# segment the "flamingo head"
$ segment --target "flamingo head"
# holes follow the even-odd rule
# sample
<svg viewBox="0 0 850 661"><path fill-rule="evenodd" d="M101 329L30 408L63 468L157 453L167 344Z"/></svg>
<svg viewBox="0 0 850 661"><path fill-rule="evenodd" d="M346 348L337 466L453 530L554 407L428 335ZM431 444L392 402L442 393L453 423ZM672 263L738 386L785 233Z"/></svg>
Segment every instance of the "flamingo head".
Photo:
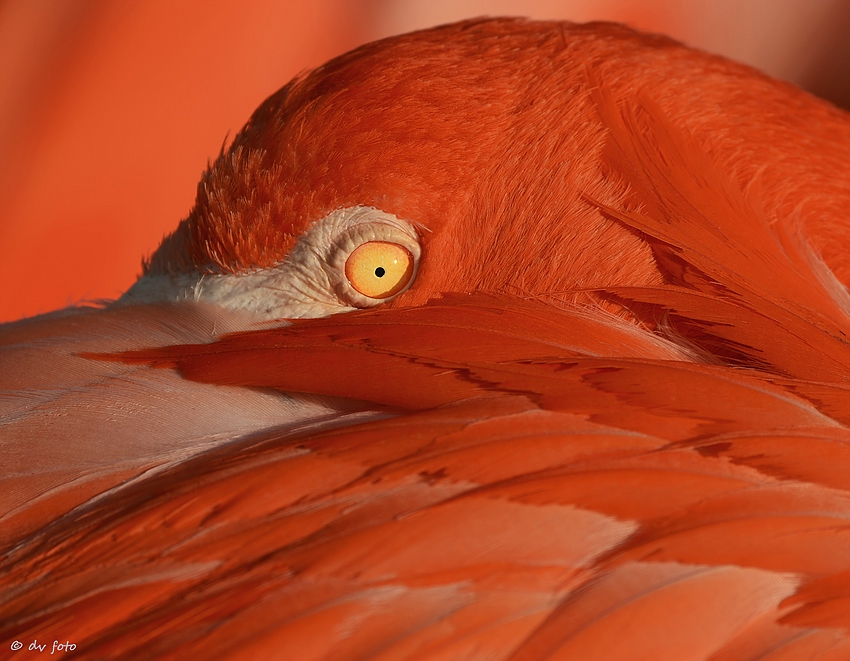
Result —
<svg viewBox="0 0 850 661"><path fill-rule="evenodd" d="M569 303L589 302L634 320L636 311L594 294L604 288L658 286L677 281L677 268L669 258L659 259L657 235L624 220L622 214L652 206L660 188L635 179L641 156L611 155L611 132L628 131L627 141L648 133L640 118L617 128L619 112L647 99L663 119L695 143L734 186L760 183L765 217L825 218L837 215L810 195L816 189L834 207L850 200L830 176L829 118L815 100L742 66L613 24L578 25L500 19L474 20L383 40L357 49L288 84L264 102L201 179L194 208L145 264L143 276L125 296L125 301L198 299L257 314L262 319L317 317L379 305L416 306L444 292L496 291ZM779 151L814 139L800 125L794 104L806 104L825 128L817 168L804 165L806 180L781 168L765 171L764 162L788 162ZM693 198L692 183L671 180L667 198ZM830 266L850 272L849 258L836 252ZM825 237L816 247L828 258L831 245ZM666 156L654 152L643 159L664 164ZM809 197L802 210L794 186ZM845 131L843 119L831 121Z"/></svg>
<svg viewBox="0 0 850 661"><path fill-rule="evenodd" d="M606 134L589 94L585 61L589 53L615 48L606 38L628 43L638 51L646 38L619 26L578 26L501 20L468 22L381 41L355 50L296 80L266 100L203 176L193 210L145 264L144 275L128 294L132 300L193 298L256 311L266 318L315 317L381 304L416 305L443 291L511 290L518 293L551 294L612 284L645 284L661 281L650 249L635 233L606 218L589 198L614 203L624 195L623 185L600 175L599 164Z"/></svg>

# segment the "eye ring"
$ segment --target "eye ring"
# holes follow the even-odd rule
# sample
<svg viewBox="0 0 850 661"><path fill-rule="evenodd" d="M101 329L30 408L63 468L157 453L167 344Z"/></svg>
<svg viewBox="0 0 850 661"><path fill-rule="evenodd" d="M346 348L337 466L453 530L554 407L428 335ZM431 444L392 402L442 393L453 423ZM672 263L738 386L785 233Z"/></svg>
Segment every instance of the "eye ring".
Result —
<svg viewBox="0 0 850 661"><path fill-rule="evenodd" d="M390 215L370 209L368 215L364 212L362 221L344 230L334 241L327 259L328 275L334 290L342 303L357 308L367 308L390 301L408 289L416 279L421 251L418 234L409 224ZM369 266L372 262L370 253L375 252L377 256L386 255L387 251L400 259L397 265L387 262L383 264L375 263L372 269L373 277L369 278ZM355 275L355 267L360 261L360 274L371 280L375 288L364 286L363 280ZM384 276L376 278L373 271L379 267L385 268ZM384 286L383 282L391 282L391 286Z"/></svg>

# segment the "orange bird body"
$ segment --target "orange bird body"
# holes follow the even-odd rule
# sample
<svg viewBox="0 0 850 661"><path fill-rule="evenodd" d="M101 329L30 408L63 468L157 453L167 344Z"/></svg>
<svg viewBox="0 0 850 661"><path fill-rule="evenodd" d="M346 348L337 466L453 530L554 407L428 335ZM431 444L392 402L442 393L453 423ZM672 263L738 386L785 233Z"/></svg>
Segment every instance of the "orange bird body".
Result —
<svg viewBox="0 0 850 661"><path fill-rule="evenodd" d="M42 638L74 641L73 658L505 659L797 660L850 658L850 296L850 117L826 103L739 65L618 26L499 20L471 21L369 44L296 80L268 99L202 178L194 210L153 254L136 286L107 309L72 309L0 327L2 446L0 617L6 647Z"/></svg>

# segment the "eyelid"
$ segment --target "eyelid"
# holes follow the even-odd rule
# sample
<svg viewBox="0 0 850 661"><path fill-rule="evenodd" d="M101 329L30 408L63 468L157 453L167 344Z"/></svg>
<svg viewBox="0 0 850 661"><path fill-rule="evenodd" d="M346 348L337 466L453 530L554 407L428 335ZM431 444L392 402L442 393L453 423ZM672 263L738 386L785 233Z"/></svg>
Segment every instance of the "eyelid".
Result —
<svg viewBox="0 0 850 661"><path fill-rule="evenodd" d="M344 304L359 308L368 308L393 299L408 289L416 279L421 251L418 237L413 229L397 221L392 223L382 220L367 220L343 231L336 239L331 247L327 260L329 269L328 276L337 295ZM351 284L345 274L346 263L351 253L360 246L373 241L396 244L408 251L412 258L412 272L405 286L395 293L385 298L372 298L357 291Z"/></svg>

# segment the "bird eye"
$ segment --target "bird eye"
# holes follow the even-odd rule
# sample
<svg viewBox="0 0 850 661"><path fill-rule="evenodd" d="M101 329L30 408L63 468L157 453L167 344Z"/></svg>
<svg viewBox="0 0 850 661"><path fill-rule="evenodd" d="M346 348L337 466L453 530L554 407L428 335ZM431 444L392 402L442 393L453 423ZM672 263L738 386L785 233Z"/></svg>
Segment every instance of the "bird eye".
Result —
<svg viewBox="0 0 850 661"><path fill-rule="evenodd" d="M362 295L376 299L389 298L404 289L409 282L413 273L414 265L414 258L407 249L398 244L380 241L370 241L361 245L351 252L345 263L345 275L352 287Z"/></svg>

